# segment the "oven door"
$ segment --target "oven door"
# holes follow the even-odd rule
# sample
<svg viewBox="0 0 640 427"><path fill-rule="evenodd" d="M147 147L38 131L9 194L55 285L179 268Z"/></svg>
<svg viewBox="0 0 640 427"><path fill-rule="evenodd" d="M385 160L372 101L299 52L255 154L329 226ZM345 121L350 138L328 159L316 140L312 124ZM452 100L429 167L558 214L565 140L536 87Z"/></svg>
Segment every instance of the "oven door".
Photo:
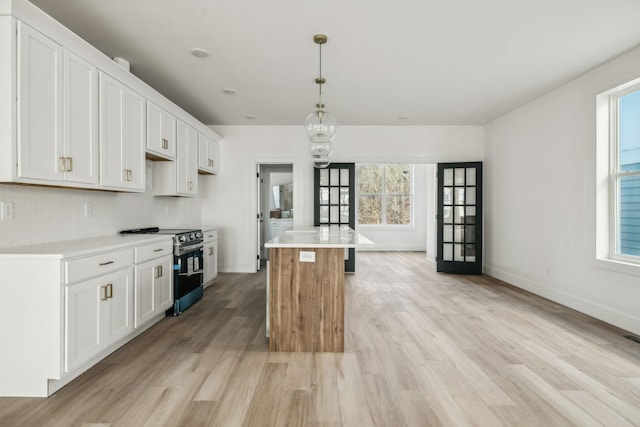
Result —
<svg viewBox="0 0 640 427"><path fill-rule="evenodd" d="M174 257L174 300L179 299L199 287L203 285L203 247L202 242L196 244L181 248Z"/></svg>

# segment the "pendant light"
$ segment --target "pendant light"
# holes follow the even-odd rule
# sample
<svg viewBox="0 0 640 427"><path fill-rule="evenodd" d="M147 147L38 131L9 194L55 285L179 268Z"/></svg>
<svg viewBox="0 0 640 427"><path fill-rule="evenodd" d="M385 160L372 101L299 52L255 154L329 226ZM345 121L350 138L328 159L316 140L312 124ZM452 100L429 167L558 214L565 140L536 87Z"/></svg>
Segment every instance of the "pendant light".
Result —
<svg viewBox="0 0 640 427"><path fill-rule="evenodd" d="M322 76L322 45L327 42L327 35L318 34L314 36L314 42L319 45L319 77L314 80L319 87L319 98L316 107L317 109L309 115L305 121L305 132L309 140L308 149L315 167L322 168L329 166L332 149L332 142L335 137L336 129L336 119L331 113L324 111L324 105L322 102L322 85L327 82Z"/></svg>

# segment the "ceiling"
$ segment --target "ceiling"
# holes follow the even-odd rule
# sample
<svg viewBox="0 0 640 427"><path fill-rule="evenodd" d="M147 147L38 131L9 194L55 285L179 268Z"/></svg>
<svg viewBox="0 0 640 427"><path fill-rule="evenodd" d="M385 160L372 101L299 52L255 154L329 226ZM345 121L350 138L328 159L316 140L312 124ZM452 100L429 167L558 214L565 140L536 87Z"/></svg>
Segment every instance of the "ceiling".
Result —
<svg viewBox="0 0 640 427"><path fill-rule="evenodd" d="M35 0L31 1L110 57L123 57L130 62L132 72L201 121L211 125L301 125L316 103L318 96L319 47L313 41L314 34L325 33L329 41L322 47L323 98L327 110L335 114L339 125L482 125L562 84L640 43L640 0L328 0L313 2L306 0L255 0L233 1L209 0ZM211 53L206 59L190 55L191 48L205 48ZM236 89L236 95L225 95L222 89Z"/></svg>

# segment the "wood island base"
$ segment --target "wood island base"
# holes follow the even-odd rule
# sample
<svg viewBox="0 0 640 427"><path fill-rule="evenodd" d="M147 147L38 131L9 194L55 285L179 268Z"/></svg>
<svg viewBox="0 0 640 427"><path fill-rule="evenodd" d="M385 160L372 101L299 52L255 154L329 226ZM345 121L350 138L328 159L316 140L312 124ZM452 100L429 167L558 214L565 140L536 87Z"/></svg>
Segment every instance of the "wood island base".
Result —
<svg viewBox="0 0 640 427"><path fill-rule="evenodd" d="M305 248L271 247L269 255L270 262L269 317L269 350L280 352L344 352L344 256L345 252L343 248ZM314 261L308 261L314 257Z"/></svg>

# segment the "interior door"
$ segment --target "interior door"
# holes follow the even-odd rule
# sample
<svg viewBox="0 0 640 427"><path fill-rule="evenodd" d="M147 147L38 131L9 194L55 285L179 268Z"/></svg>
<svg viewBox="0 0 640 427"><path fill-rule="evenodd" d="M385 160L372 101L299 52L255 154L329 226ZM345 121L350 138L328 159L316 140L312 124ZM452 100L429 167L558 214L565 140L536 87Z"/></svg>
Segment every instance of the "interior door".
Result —
<svg viewBox="0 0 640 427"><path fill-rule="evenodd" d="M314 170L314 226L328 225L333 226L348 226L355 230L355 163L334 163L325 168ZM355 249L351 248L345 251L345 272L355 272Z"/></svg>
<svg viewBox="0 0 640 427"><path fill-rule="evenodd" d="M257 250L256 257L257 255L256 264L256 271L261 271L261 255L263 243L262 240L262 230L263 224L262 211L262 196L261 198L262 189L261 166L257 165L256 177L257 183L257 201L256 222L257 238L256 244Z"/></svg>
<svg viewBox="0 0 640 427"><path fill-rule="evenodd" d="M482 274L482 162L467 162L463 163L438 163L438 191L437 272L468 274Z"/></svg>

